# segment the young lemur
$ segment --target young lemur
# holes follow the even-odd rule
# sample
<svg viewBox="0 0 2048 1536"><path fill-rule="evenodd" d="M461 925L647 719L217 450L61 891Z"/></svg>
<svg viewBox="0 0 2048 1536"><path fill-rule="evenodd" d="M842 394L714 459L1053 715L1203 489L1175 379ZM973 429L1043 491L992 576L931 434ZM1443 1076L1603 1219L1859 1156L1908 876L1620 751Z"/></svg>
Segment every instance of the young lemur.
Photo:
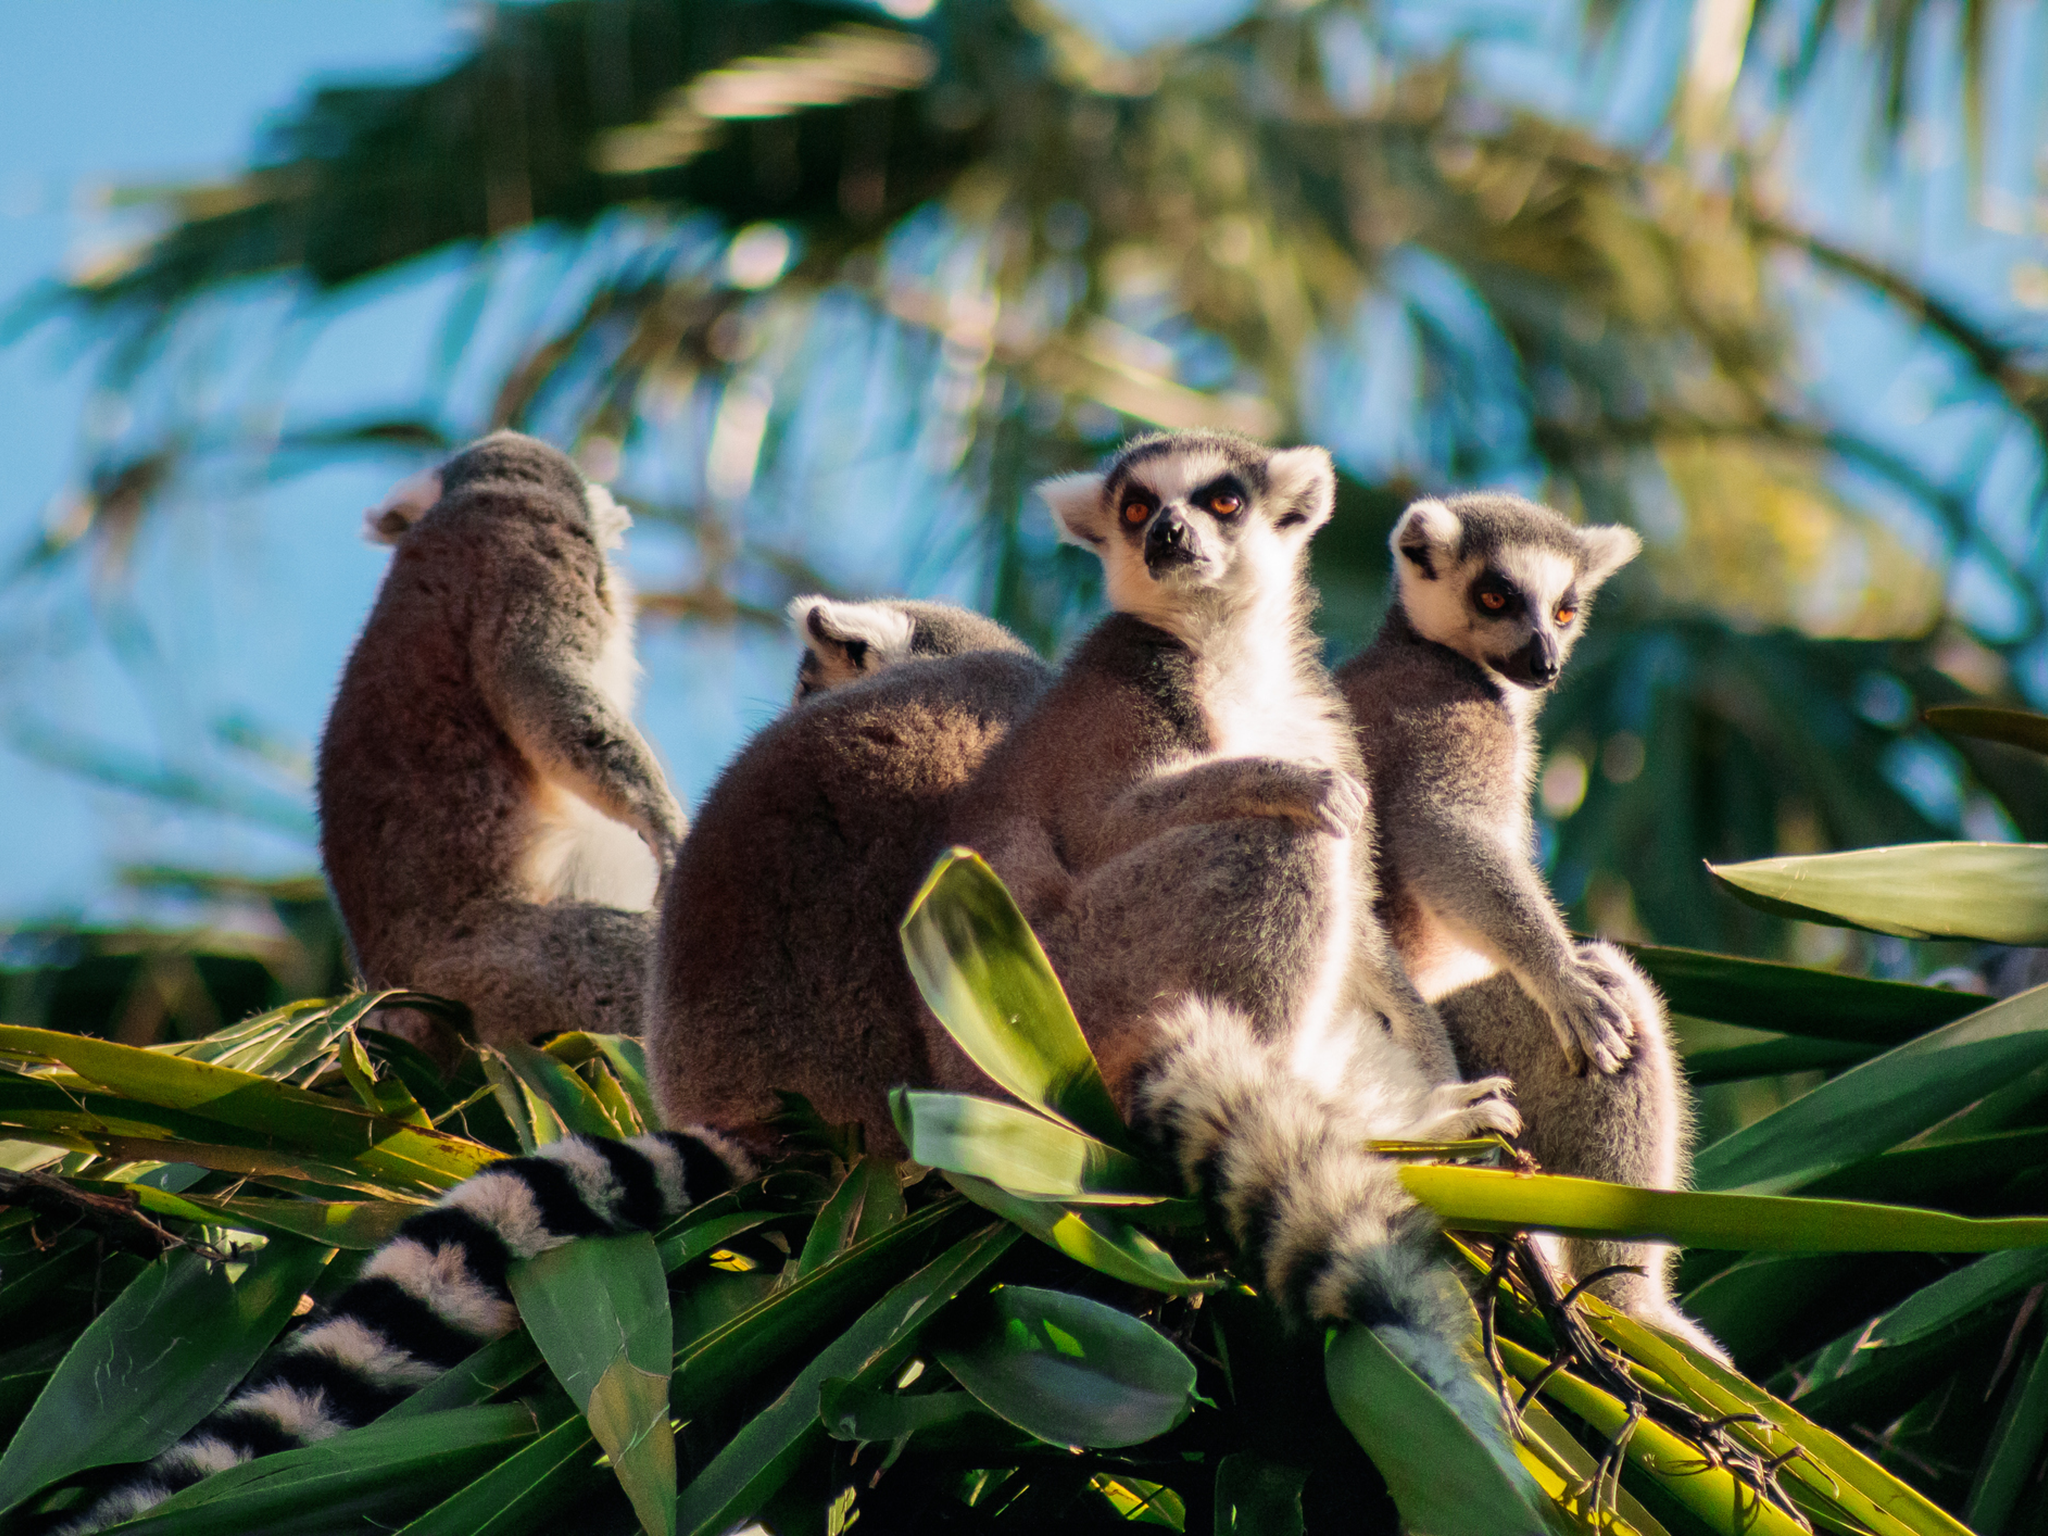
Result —
<svg viewBox="0 0 2048 1536"><path fill-rule="evenodd" d="M1235 437L1185 433L1133 443L1101 474L1046 486L1065 533L1103 557L1114 612L1082 643L1054 681L1021 649L905 663L806 701L744 749L707 799L679 859L664 915L647 1040L666 1117L704 1121L751 1148L772 1142L776 1087L803 1090L829 1118L864 1120L875 1143L894 1149L885 1096L897 1084L983 1088L982 1076L919 1005L897 947L896 922L931 858L950 843L982 849L1034 922L1122 1108L1156 1132L1219 1205L1264 1285L1296 1318L1362 1316L1389 1327L1388 1341L1484 1423L1495 1411L1458 1358L1461 1299L1420 1238L1425 1225L1388 1166L1361 1150L1365 1136L1454 1135L1517 1125L1500 1083L1444 1084L1391 1040L1381 1018L1435 1028L1377 931L1361 829L1366 811L1355 746L1333 687L1308 656L1305 545L1332 509L1333 472L1320 449L1270 451Z"/></svg>
<svg viewBox="0 0 2048 1536"><path fill-rule="evenodd" d="M1397 599L1375 641L1336 674L1354 715L1376 802L1382 912L1407 970L1440 1011L1466 1071L1509 1076L1525 1122L1525 1142L1547 1170L1660 1188L1677 1188L1685 1178L1688 1114L1656 994L1625 954L1605 943L1574 944L1534 863L1529 801L1536 761L1535 715L1585 625L1594 592L1640 548L1636 534L1622 527L1576 527L1551 510L1510 495L1482 494L1418 501L1403 514L1391 539ZM1641 1265L1647 1274L1616 1274L1594 1289L1625 1309L1703 1339L1670 1302L1668 1248L1573 1239L1562 1244L1566 1265L1580 1277L1617 1264Z"/></svg>
<svg viewBox="0 0 2048 1536"><path fill-rule="evenodd" d="M396 548L368 621L348 660L320 746L318 788L323 862L364 982L436 993L468 1006L480 1039L494 1041L572 1029L638 1033L653 920L647 911L684 831L684 818L651 751L629 719L636 677L631 590L610 558L631 520L600 487L589 486L567 456L534 439L503 431L476 443L369 515L369 533ZM379 1023L422 1041L427 1023L410 1011L390 1011Z"/></svg>

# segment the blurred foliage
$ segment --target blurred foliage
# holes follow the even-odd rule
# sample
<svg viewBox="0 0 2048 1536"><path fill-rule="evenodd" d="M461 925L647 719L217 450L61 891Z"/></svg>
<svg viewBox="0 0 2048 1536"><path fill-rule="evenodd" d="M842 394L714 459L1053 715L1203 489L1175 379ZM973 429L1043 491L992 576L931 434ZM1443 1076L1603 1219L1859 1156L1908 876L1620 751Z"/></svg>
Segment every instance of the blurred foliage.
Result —
<svg viewBox="0 0 2048 1536"><path fill-rule="evenodd" d="M206 455L249 453L283 471L349 452L429 454L500 423L572 443L594 473L657 485L635 508L688 540L687 577L645 595L649 614L696 623L771 620L792 590L827 585L870 525L901 551L850 563L929 587L969 570L983 605L1047 646L1068 634L1093 602L1093 572L1055 549L1026 488L1140 427L1214 425L1329 442L1354 475L1316 561L1334 653L1366 638L1384 602L1386 524L1417 489L1508 482L1645 530L1649 552L1616 585L1545 727L1554 750L1546 853L1580 919L1625 935L1762 950L1785 945L1785 927L1713 899L1701 862L1952 833L2041 835L2043 770L1986 748L1951 749L1919 725L1917 705L2014 698L2013 659L2041 640L2040 470L2048 391L2040 359L1892 269L1792 219L1776 164L1737 129L1732 90L1744 68L1789 113L1831 49L1877 62L1876 145L1903 131L1914 61L1957 41L1973 144L1981 134L1986 6L1877 5L1854 32L1836 4L1700 5L1662 139L1627 145L1500 99L1457 47L1515 22L1477 10L1429 49L1368 0L1263 7L1218 34L1120 56L1045 0L947 0L924 13L808 0L557 0L487 8L468 56L418 84L326 84L274 125L243 176L146 198L160 220L153 234L30 305L106 342L105 381L126 426L94 437L87 484L23 569L89 555L118 573L139 521ZM1978 400L2023 437L2036 470L2017 539L1987 534L1976 499L1989 448L1944 480L1825 412L1807 392L1782 297L1794 271L1803 296L1849 292L1912 322L1950 370L1950 398ZM441 276L460 271L435 345L435 390L416 417L280 422L269 376L234 413L217 402L235 369L226 313L282 292L296 324L320 323L387 278ZM1966 556L2012 599L2011 623L1948 608L1949 572ZM1596 5L1586 50L1619 46L1634 9ZM525 307L509 357L483 317Z"/></svg>

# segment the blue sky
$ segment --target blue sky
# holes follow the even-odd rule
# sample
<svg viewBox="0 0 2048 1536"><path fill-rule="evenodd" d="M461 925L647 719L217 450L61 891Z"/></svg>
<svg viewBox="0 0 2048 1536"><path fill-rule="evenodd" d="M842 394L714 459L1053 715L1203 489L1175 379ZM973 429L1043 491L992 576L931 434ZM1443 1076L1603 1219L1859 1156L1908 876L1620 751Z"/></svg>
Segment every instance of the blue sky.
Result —
<svg viewBox="0 0 2048 1536"><path fill-rule="evenodd" d="M382 571L383 555L356 537L360 515L409 465L355 463L280 482L251 481L226 471L186 488L136 553L135 612L95 603L84 571L52 590L0 592L0 724L9 736L91 734L137 761L211 763L259 815L173 814L159 802L93 785L0 744L0 924L51 919L119 922L141 910L113 878L122 863L157 862L278 874L312 868L304 762L344 653ZM465 48L472 11L435 0L0 0L0 299L91 255L130 228L103 200L106 188L221 176L242 163L267 117L292 105L319 77L427 74ZM1930 279L1973 310L2040 335L2043 268L2029 150L2043 138L2036 120L1994 145L1980 207L1971 207L1953 113L1914 126L1898 174L1873 178L1859 139L1838 128L1868 83L1838 56L1780 157L1798 170L1800 217ZM2019 501L2038 465L2001 448L1991 419L1958 420L1944 364L1866 304L1846 304L1803 294L1802 335L1817 395L1942 468L1988 452L1987 494ZM1629 139L1653 132L1669 81L1645 61L1670 59L1692 11L1678 0L1641 0L1605 63L1586 70L1571 52L1576 10L1564 4L1492 9L1519 19L1470 57L1499 92ZM290 371L294 412L404 410L424 395L433 369L433 331L456 278L429 270L413 282L356 295L336 325L268 326L251 364ZM646 724L686 799L696 796L738 741L782 702L790 659L786 646L755 631L648 630ZM89 358L68 328L48 325L0 351L0 448L11 471L0 497L0 560L10 559L60 507L80 468L80 423L94 423ZM1225 22L1246 0L1072 0L1115 42L1140 47L1166 31ZM1997 8L1992 102L2038 102L2045 7ZM1411 41L1447 32L1446 7L1418 1L1384 8ZM644 572L671 576L675 549L645 528L632 553ZM134 634L122 666L106 637ZM1987 590L1973 606L1990 614L1999 595Z"/></svg>

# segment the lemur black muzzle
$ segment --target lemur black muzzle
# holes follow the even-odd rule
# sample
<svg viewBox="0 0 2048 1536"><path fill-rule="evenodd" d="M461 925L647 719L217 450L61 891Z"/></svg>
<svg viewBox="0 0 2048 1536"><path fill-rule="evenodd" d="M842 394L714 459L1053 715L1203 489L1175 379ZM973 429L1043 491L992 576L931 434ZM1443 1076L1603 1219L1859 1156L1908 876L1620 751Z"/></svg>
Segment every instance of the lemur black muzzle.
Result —
<svg viewBox="0 0 2048 1536"><path fill-rule="evenodd" d="M1545 632L1539 631L1530 637L1529 641L1500 664L1499 669L1511 682L1528 689L1547 688L1555 682L1561 670L1561 659L1556 639Z"/></svg>
<svg viewBox="0 0 2048 1536"><path fill-rule="evenodd" d="M1199 558L1192 531L1176 511L1166 510L1156 516L1146 534L1143 555L1149 572L1156 576L1174 567L1196 563Z"/></svg>

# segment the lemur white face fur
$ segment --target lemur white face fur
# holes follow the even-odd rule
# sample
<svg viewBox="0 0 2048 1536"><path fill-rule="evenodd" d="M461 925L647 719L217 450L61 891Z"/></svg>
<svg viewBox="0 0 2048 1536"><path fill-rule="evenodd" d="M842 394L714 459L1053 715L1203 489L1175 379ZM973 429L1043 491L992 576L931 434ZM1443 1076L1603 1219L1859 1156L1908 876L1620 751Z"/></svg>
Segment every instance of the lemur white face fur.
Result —
<svg viewBox="0 0 2048 1536"><path fill-rule="evenodd" d="M1448 647L1526 691L1552 687L1586 622L1592 597L1602 583L1641 549L1634 531L1620 526L1577 527L1551 509L1509 494L1482 493L1416 502L1405 511L1390 538L1400 602L1410 625L1424 638Z"/></svg>
<svg viewBox="0 0 2048 1536"><path fill-rule="evenodd" d="M1311 446L1274 450L1231 434L1203 432L1148 436L1126 446L1103 472L1068 475L1043 483L1038 490L1053 510L1063 539L1094 551L1103 562L1110 606L1178 634L1188 622L1275 600L1292 603L1307 542L1334 510L1334 476L1328 452Z"/></svg>

